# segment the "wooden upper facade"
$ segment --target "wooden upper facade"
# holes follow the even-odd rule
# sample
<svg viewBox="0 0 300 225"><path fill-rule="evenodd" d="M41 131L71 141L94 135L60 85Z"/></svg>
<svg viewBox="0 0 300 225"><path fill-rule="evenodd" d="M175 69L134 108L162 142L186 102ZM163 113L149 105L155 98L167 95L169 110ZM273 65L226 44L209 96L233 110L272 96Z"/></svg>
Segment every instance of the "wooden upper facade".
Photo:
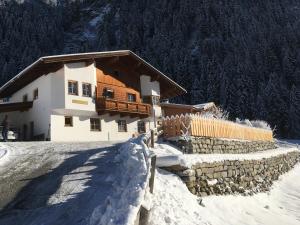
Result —
<svg viewBox="0 0 300 225"><path fill-rule="evenodd" d="M97 98L96 103L96 108L99 114L109 113L113 115L114 114L122 114L120 115L135 117L135 116L142 117L146 117L150 116L151 112L151 104L144 104L142 101L141 91L140 78L139 74L137 73L127 65L120 63L118 59L114 60L104 60L96 62L97 89L96 94Z"/></svg>

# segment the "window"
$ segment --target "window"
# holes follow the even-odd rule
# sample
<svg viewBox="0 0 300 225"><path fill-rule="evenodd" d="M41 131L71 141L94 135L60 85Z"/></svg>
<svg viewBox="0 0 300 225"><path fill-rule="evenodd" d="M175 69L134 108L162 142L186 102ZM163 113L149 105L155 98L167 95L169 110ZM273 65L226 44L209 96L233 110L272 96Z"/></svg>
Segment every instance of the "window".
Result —
<svg viewBox="0 0 300 225"><path fill-rule="evenodd" d="M78 82L76 81L68 81L68 94L73 95L78 95Z"/></svg>
<svg viewBox="0 0 300 225"><path fill-rule="evenodd" d="M98 118L90 118L90 130L93 131L101 131L101 126L100 119Z"/></svg>
<svg viewBox="0 0 300 225"><path fill-rule="evenodd" d="M126 120L119 120L117 121L118 125L118 132L127 132L127 127Z"/></svg>
<svg viewBox="0 0 300 225"><path fill-rule="evenodd" d="M27 102L28 100L28 95L26 94L24 95L23 96L23 102Z"/></svg>
<svg viewBox="0 0 300 225"><path fill-rule="evenodd" d="M136 102L136 95L131 93L127 93L127 100L130 102Z"/></svg>
<svg viewBox="0 0 300 225"><path fill-rule="evenodd" d="M65 127L73 127L73 117L67 116L65 116Z"/></svg>
<svg viewBox="0 0 300 225"><path fill-rule="evenodd" d="M155 105L159 105L160 101L160 96L143 96L142 99L143 103L145 103Z"/></svg>
<svg viewBox="0 0 300 225"><path fill-rule="evenodd" d="M4 103L5 102L9 102L10 98L9 100L9 97L4 98L2 99Z"/></svg>
<svg viewBox="0 0 300 225"><path fill-rule="evenodd" d="M38 89L35 89L33 92L33 100L39 99L38 98Z"/></svg>
<svg viewBox="0 0 300 225"><path fill-rule="evenodd" d="M143 96L142 99L143 104L144 103L151 104L151 96Z"/></svg>
<svg viewBox="0 0 300 225"><path fill-rule="evenodd" d="M82 95L85 97L91 97L91 84L87 83L83 83L82 86Z"/></svg>
<svg viewBox="0 0 300 225"><path fill-rule="evenodd" d="M155 105L159 105L160 97L158 96L152 96L152 104Z"/></svg>
<svg viewBox="0 0 300 225"><path fill-rule="evenodd" d="M103 92L103 96L107 98L113 99L114 97L114 91L113 90L108 88L104 88Z"/></svg>
<svg viewBox="0 0 300 225"><path fill-rule="evenodd" d="M139 134L144 133L146 132L146 128L145 123L144 121L138 121L138 125L137 123L138 127L138 133L141 133Z"/></svg>

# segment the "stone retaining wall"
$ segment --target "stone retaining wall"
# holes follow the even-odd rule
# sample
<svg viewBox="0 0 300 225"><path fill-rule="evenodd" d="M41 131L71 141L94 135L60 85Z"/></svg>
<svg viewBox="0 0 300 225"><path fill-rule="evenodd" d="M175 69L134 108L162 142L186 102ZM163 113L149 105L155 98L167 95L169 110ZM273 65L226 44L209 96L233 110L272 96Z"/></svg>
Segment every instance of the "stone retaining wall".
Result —
<svg viewBox="0 0 300 225"><path fill-rule="evenodd" d="M286 154L282 154L275 157L260 159L262 160L246 160L242 161L234 160L227 160L222 162L206 163L200 163L189 169L178 166L174 166L163 169L165 169L179 175L186 184L189 190L194 194L201 196L227 194L241 193L244 194L251 194L262 191L268 191L273 181L278 179L278 176L290 170L300 159L300 151L294 151Z"/></svg>
<svg viewBox="0 0 300 225"><path fill-rule="evenodd" d="M184 152L189 154L193 154L197 153L202 154L237 153L247 153L260 151L277 148L274 142L266 141L241 141L237 140L221 139L206 137L190 137L188 141L184 140L175 141L174 144L181 148Z"/></svg>

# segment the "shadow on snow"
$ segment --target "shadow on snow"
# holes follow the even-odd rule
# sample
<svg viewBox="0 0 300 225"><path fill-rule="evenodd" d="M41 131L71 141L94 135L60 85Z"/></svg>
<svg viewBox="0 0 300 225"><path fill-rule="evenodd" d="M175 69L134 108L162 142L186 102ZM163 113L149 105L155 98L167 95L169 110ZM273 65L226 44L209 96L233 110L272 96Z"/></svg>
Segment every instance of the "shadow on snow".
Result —
<svg viewBox="0 0 300 225"><path fill-rule="evenodd" d="M90 224L89 219L94 209L98 206L104 203L107 196L111 193L112 185L112 180L106 177L113 176L116 172L117 167L113 162L113 160L119 145L113 145L115 146L71 152L70 153L72 156L66 159L57 167L38 177L34 178L21 189L13 200L4 207L0 213L0 224L11 225L15 225L20 224L25 225L29 225L83 224ZM67 193L72 192L71 196L67 194L55 204L48 204L50 198L54 196L58 198L61 196L55 196L56 192L60 189L64 176L80 176L81 172L85 177L76 177L63 182L68 188ZM68 186L68 182L84 182L83 186L78 192L70 190L78 188L78 184ZM76 172L71 172L81 167L87 167L92 169Z"/></svg>

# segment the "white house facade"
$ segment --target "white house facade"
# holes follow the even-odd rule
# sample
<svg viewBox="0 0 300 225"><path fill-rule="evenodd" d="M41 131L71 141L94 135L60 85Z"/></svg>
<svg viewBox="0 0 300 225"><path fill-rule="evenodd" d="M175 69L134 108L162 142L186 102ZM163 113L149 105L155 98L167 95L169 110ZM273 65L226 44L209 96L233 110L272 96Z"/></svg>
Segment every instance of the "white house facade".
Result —
<svg viewBox="0 0 300 225"><path fill-rule="evenodd" d="M155 127L157 122L161 116L160 99L173 97L185 93L184 89L129 50L122 51L90 53L42 57L0 88L0 97L5 100L0 106L0 120L7 114L10 126L18 130L21 140L81 141L116 141L125 140L140 133L146 132L151 128ZM168 88L163 92L161 87Z"/></svg>

